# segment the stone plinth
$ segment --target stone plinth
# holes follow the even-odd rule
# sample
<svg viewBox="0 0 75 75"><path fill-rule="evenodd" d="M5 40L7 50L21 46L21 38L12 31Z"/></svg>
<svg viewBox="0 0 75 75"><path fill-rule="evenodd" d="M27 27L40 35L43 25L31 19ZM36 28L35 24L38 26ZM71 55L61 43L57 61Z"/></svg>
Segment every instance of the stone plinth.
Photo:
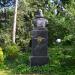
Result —
<svg viewBox="0 0 75 75"><path fill-rule="evenodd" d="M48 58L49 60L47 52L48 44L48 32L46 28L36 28L32 30L32 53L30 57L30 62L31 66L40 66L48 63Z"/></svg>

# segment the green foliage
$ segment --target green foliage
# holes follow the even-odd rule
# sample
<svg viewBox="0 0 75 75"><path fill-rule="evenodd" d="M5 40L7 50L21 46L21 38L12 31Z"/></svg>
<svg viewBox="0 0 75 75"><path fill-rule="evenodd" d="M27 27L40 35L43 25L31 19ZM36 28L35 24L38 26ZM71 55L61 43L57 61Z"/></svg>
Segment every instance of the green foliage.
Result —
<svg viewBox="0 0 75 75"><path fill-rule="evenodd" d="M63 42L62 40L63 45L75 45L75 38L73 34L71 35L66 35L63 40Z"/></svg>
<svg viewBox="0 0 75 75"><path fill-rule="evenodd" d="M6 21L2 22L0 17L0 47L1 45L4 49L5 45L6 45L10 43L11 43L11 37L12 29L13 17L13 10L9 10L7 7L6 12ZM1 15L4 13L0 12L0 16ZM1 10L1 9L0 8L0 10Z"/></svg>
<svg viewBox="0 0 75 75"><path fill-rule="evenodd" d="M71 69L75 70L75 63L74 65L75 60L75 56L71 55L73 53L71 53L64 55L64 56L61 61L61 64L62 68L66 69L73 68ZM73 50L70 52L75 52Z"/></svg>
<svg viewBox="0 0 75 75"><path fill-rule="evenodd" d="M63 0L61 1L65 4L70 4L71 2L71 0ZM73 1L74 0L72 0L72 1Z"/></svg>
<svg viewBox="0 0 75 75"><path fill-rule="evenodd" d="M11 35L10 37L9 33L3 32L3 30L1 30L0 33L0 46L4 47L5 45L10 43L11 41Z"/></svg>
<svg viewBox="0 0 75 75"><path fill-rule="evenodd" d="M0 48L0 64L2 64L4 60L4 56L1 46Z"/></svg>
<svg viewBox="0 0 75 75"><path fill-rule="evenodd" d="M73 0L63 0L63 5L65 9L64 11L60 10L59 9L59 14L57 15L54 14L54 10L55 10L57 6L51 6L51 4L45 0L27 0L20 0L19 3L18 13L17 24L16 41L17 45L15 45L11 44L11 38L13 19L14 12L13 11L14 9L7 10L7 19L6 23L4 22L0 22L0 46L3 47L3 51L4 49L6 59L4 60L4 64L8 67L13 69L15 73L20 73L24 74L31 73L37 73L41 74L43 73L47 75L47 74L56 75L74 75L75 73L75 46L74 48L75 42L75 10L75 1ZM32 21L34 17L34 12L39 8L41 8L43 11L46 18L48 19L49 23L47 29L48 27L49 41L48 39L50 48L48 49L49 63L46 65L35 67L30 67L29 58L29 57L31 53L29 50L29 43L31 39L31 31L33 27ZM56 39L58 39L58 38L62 40L62 42L58 44L56 43ZM22 47L20 48L26 50L26 53L21 52L19 47L18 46ZM7 58L10 58L11 60L15 59L14 62L9 62ZM46 7L45 7L48 3L49 10L46 10ZM2 14L0 11L0 15ZM1 64L0 67L1 69Z"/></svg>
<svg viewBox="0 0 75 75"><path fill-rule="evenodd" d="M38 74L42 74L51 75L49 74L53 75L57 75L55 74L60 75L65 75L70 74L74 75L75 71L74 64L75 66L74 62L75 54L74 46L64 46L56 45L58 46L53 46L51 49L51 47L48 49L49 63L45 65L41 66L37 66L31 67L29 61L29 56L32 54L29 52L24 52L26 53L20 52L19 52L18 56L15 61L10 63L10 61L8 64L8 59L5 64L7 68L8 67L10 69L12 69L12 72L18 74L34 74L32 73Z"/></svg>
<svg viewBox="0 0 75 75"><path fill-rule="evenodd" d="M5 49L6 52L6 56L11 59L17 58L15 57L17 56L19 51L20 51L20 48L15 44L11 44L13 45L7 45Z"/></svg>
<svg viewBox="0 0 75 75"><path fill-rule="evenodd" d="M49 22L48 28L49 32L49 41L51 42L50 45L51 43L52 45L53 41L54 43L57 38L64 39L64 37L70 35L74 34L75 30L75 29L74 22L75 24L74 17L72 9L71 11L67 10L67 6L66 8L66 12L65 10L64 12L60 10L60 13L58 15L54 15L54 13L50 11L55 11L53 10L55 9L54 6L51 10L45 13L45 15L47 18ZM70 6L70 8L71 8L71 7ZM74 10L74 9L73 8L73 10Z"/></svg>
<svg viewBox="0 0 75 75"><path fill-rule="evenodd" d="M67 25L65 24L66 23L65 20L64 20L65 18L64 17L60 17L58 16L58 17L54 16L49 18L48 33L49 34L49 40L51 43L48 44L51 44L54 43L56 41L56 39L60 38L60 39L63 39L66 35L68 35L70 32L70 30L67 27L65 27ZM64 22L65 22L65 23ZM63 23L64 23L64 24Z"/></svg>
<svg viewBox="0 0 75 75"><path fill-rule="evenodd" d="M18 64L25 64L29 65L29 60L30 52L24 52L26 53L20 52L19 53L17 59L14 61Z"/></svg>
<svg viewBox="0 0 75 75"><path fill-rule="evenodd" d="M49 74L53 75L57 74L58 75L64 75L62 74L66 75L67 73L70 74L74 74L75 70L74 72L75 67L74 69L73 65L74 67L74 62L73 64L74 60L71 58L74 56L71 56L71 52L73 51L73 47L71 46L72 47L68 46L66 46L60 47L59 45L57 46L53 46L53 47L48 49L49 63L45 65L41 66L38 66L30 67L29 63L29 59L30 53L29 52L20 54L19 57L20 55L19 60L18 62L17 60L13 63L15 63L14 72L18 73L16 74L21 74L19 73L24 74L29 74L27 73L34 74L32 73L39 74L44 74L49 75Z"/></svg>
<svg viewBox="0 0 75 75"><path fill-rule="evenodd" d="M31 72L31 70L29 66L24 64L21 64L19 65L13 70L17 72L18 75L18 73L21 74L19 73L23 74L27 74Z"/></svg>

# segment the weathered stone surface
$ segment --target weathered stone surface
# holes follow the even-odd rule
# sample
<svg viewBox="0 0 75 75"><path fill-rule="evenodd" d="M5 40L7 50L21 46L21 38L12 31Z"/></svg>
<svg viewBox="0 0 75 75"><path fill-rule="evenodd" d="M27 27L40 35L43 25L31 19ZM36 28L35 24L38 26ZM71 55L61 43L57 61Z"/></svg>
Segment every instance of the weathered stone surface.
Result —
<svg viewBox="0 0 75 75"><path fill-rule="evenodd" d="M47 57L49 56L31 56L30 59L30 65L33 66L40 66L48 63L49 58Z"/></svg>
<svg viewBox="0 0 75 75"><path fill-rule="evenodd" d="M32 56L47 56L47 48L48 44L47 46L48 42L48 33L46 29L37 29L39 28L35 29L32 31Z"/></svg>
<svg viewBox="0 0 75 75"><path fill-rule="evenodd" d="M37 66L43 65L48 63L48 55L47 57L48 53L47 55L48 42L48 30L45 28L36 28L32 30L32 53L30 58L30 62L31 66L36 66L39 65Z"/></svg>

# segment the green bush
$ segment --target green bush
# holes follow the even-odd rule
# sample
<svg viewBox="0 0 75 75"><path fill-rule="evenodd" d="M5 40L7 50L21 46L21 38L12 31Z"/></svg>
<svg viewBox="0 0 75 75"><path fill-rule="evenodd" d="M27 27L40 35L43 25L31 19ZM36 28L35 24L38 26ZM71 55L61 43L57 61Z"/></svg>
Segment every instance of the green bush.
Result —
<svg viewBox="0 0 75 75"><path fill-rule="evenodd" d="M67 35L63 38L62 43L64 45L75 45L75 37L72 33L71 35Z"/></svg>
<svg viewBox="0 0 75 75"><path fill-rule="evenodd" d="M20 51L16 60L16 63L19 64L25 64L29 65L29 59L30 53L26 52L25 53L21 52Z"/></svg>
<svg viewBox="0 0 75 75"><path fill-rule="evenodd" d="M1 46L0 48L0 64L2 64L4 60L4 56Z"/></svg>
<svg viewBox="0 0 75 75"><path fill-rule="evenodd" d="M26 74L27 72L27 74L31 72L31 68L27 65L25 64L21 64L19 65L13 70L16 71L17 75L19 73L20 74L21 73L22 74Z"/></svg>
<svg viewBox="0 0 75 75"><path fill-rule="evenodd" d="M19 46L15 45L17 44L11 44L13 45L9 45L5 48L6 54L6 56L11 59L13 58L17 58L15 57L18 56L18 53L20 50Z"/></svg>

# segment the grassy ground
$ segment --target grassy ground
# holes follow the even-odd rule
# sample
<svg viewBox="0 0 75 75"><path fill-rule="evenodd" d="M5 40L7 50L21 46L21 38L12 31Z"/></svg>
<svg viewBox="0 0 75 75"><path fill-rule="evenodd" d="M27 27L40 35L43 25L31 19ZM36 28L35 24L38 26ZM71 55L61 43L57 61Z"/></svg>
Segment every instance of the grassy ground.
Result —
<svg viewBox="0 0 75 75"><path fill-rule="evenodd" d="M42 74L17 74L13 73L9 70L0 70L0 75L44 75Z"/></svg>
<svg viewBox="0 0 75 75"><path fill-rule="evenodd" d="M13 75L13 73L9 70L0 70L0 75Z"/></svg>

